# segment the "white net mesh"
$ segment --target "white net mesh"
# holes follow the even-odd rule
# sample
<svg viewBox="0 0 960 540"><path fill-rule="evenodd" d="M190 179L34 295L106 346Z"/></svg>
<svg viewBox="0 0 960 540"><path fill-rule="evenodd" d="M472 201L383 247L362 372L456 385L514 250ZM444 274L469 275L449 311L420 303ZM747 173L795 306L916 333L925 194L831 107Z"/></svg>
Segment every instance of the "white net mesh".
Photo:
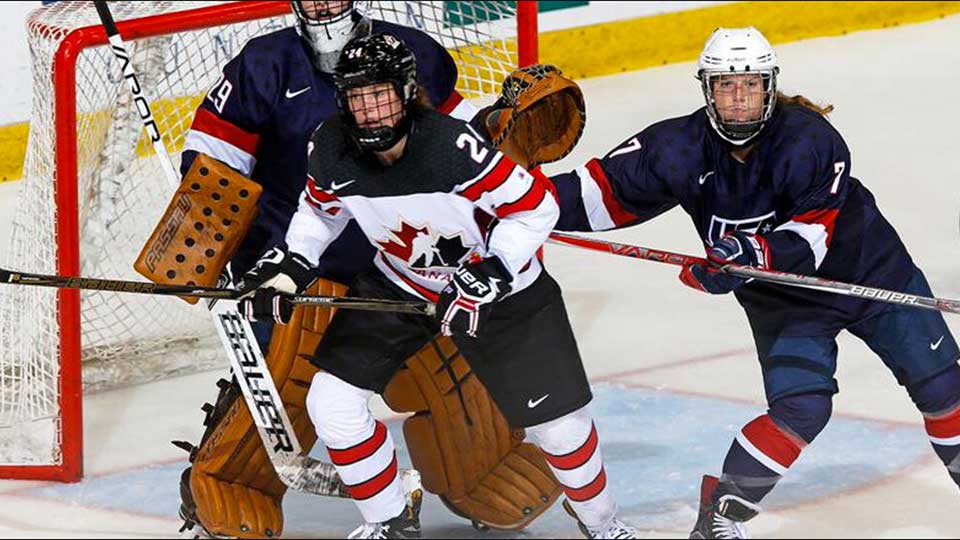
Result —
<svg viewBox="0 0 960 540"><path fill-rule="evenodd" d="M166 207L171 192L143 134L139 118L119 73L120 67L107 46L95 46L79 52L75 73L77 191L80 235L80 272L83 276L139 280L131 265ZM83 292L81 296L81 334L84 387L89 390L136 383L225 364L208 314L202 305L190 306L176 299L112 293ZM60 454L59 404L61 339L78 329L59 326L57 294L54 289L0 286L0 464L59 464ZM57 242L56 224L67 225L56 203L56 178L63 173L64 156L54 153L64 126L58 127L54 87L57 67L53 61L66 36L75 29L100 24L91 2L60 2L35 11L28 22L33 70L33 107L22 189L8 247L0 253L3 267L37 273L57 274L58 259L71 250ZM225 2L110 2L115 20L122 21L203 7L211 10L200 17L212 25L205 28L125 41L175 165L193 114L205 91L215 82L224 63L239 52L246 40L293 24L293 16L265 17L242 23L215 26ZM363 2L359 6L373 17L417 27L429 33L452 52L460 70L460 92L483 101L496 93L504 75L517 65L514 2L479 2Z"/></svg>

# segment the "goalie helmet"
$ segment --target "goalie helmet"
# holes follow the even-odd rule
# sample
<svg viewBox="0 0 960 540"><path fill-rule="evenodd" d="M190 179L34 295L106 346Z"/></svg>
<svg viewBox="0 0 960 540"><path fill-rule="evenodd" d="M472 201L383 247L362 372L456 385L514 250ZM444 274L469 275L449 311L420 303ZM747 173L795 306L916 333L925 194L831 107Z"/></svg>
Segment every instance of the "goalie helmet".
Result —
<svg viewBox="0 0 960 540"><path fill-rule="evenodd" d="M772 115L776 104L778 64L775 52L766 38L754 27L741 28L718 28L709 37L699 57L697 78L701 81L701 87L706 103L706 109L712 126L723 139L735 145L744 145L758 135ZM726 113L718 105L718 97L722 97L721 101L732 105ZM739 85L746 81L750 85L745 88ZM759 86L753 91L753 85Z"/></svg>
<svg viewBox="0 0 960 540"><path fill-rule="evenodd" d="M351 138L361 151L383 151L390 148L409 132L412 121L410 110L417 97L418 91L415 56L400 39L388 32L357 38L348 43L344 48L334 74L339 112ZM357 114L351 108L351 96L367 105L377 99L371 94L358 94L350 91L370 87L384 83L390 84L399 99L399 109L388 117L380 117L378 121L361 124L357 122Z"/></svg>
<svg viewBox="0 0 960 540"><path fill-rule="evenodd" d="M321 72L333 73L342 48L354 37L368 35L371 31L371 21L362 15L355 1L351 0L325 1L307 0L291 0L291 6L297 20L296 29L298 33L307 43L313 53L314 64Z"/></svg>

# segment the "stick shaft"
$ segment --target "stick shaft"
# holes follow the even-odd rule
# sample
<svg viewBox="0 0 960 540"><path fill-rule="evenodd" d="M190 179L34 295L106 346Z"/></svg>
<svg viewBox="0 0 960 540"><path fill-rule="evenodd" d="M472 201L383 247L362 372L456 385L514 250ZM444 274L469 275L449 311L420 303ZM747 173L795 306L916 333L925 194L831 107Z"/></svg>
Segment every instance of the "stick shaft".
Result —
<svg viewBox="0 0 960 540"><path fill-rule="evenodd" d="M956 300L921 296L836 281L818 277L786 273L740 265L729 264L720 268L724 272L744 278L861 298L871 300L902 305L909 305L944 312L960 314L960 301ZM682 254L561 233L552 233L550 237L551 243L569 245L616 255L664 263L679 266L691 264L709 264L706 259Z"/></svg>
<svg viewBox="0 0 960 540"><path fill-rule="evenodd" d="M180 184L180 178L171 161L157 123L153 117L150 107L136 73L133 67L131 57L115 23L106 1L98 0L94 3L109 40L111 49L115 57L120 61L124 78L133 96L138 114L148 135L169 185L174 189Z"/></svg>

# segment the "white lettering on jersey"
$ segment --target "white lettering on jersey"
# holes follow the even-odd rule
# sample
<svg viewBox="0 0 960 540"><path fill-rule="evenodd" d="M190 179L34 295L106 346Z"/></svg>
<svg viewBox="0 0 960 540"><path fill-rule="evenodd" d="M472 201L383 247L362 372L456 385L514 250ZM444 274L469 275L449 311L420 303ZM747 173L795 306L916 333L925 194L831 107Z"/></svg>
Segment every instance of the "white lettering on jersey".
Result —
<svg viewBox="0 0 960 540"><path fill-rule="evenodd" d="M760 228L766 224L765 222L774 220L776 215L775 210L760 216L736 220L724 218L716 215L712 215L710 225L705 240L711 247L718 240L724 236L735 231L742 231L752 233L757 233Z"/></svg>
<svg viewBox="0 0 960 540"><path fill-rule="evenodd" d="M634 137L627 142L626 146L618 149L610 153L609 156L611 158L621 155L640 150L642 147L638 137Z"/></svg>
<svg viewBox="0 0 960 540"><path fill-rule="evenodd" d="M467 133L462 133L458 138L456 142L457 147L462 150L469 148L470 157L478 164L483 164L489 152L487 148L480 146L479 140Z"/></svg>

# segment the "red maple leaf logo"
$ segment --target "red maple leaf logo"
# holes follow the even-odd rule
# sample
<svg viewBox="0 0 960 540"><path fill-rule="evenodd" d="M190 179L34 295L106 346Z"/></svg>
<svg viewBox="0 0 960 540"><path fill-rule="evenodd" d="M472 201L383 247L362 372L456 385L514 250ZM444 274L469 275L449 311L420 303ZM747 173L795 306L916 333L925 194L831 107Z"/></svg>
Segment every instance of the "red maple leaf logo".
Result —
<svg viewBox="0 0 960 540"><path fill-rule="evenodd" d="M404 261L409 262L414 248L414 239L421 235L430 235L429 231L427 227L420 228L414 227L401 220L399 231L391 230L391 237L384 241L376 240L382 250Z"/></svg>

